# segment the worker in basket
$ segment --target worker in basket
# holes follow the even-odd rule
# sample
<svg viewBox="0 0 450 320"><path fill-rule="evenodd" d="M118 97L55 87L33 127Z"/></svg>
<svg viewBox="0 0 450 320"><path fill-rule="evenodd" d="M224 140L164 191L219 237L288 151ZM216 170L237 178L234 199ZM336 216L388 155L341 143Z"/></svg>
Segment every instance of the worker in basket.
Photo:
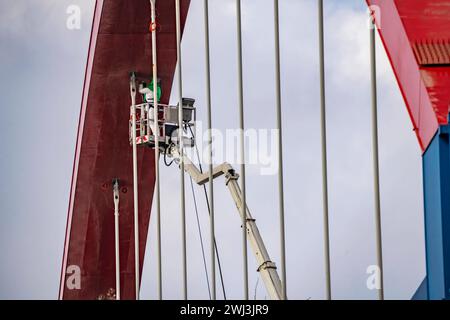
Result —
<svg viewBox="0 0 450 320"><path fill-rule="evenodd" d="M141 91L144 95L144 100L148 103L153 104L154 96L153 89L154 91L154 84L153 79L148 86ZM157 101L160 102L160 100L162 92L161 87L159 82L158 80L157 87Z"/></svg>
<svg viewBox="0 0 450 320"><path fill-rule="evenodd" d="M143 93L144 101L149 104L148 114L148 118L150 122L150 126L153 132L155 132L154 119L154 84L153 79L148 86L143 88L139 90L142 95ZM157 102L160 102L161 97L162 93L161 87L159 81L157 83Z"/></svg>

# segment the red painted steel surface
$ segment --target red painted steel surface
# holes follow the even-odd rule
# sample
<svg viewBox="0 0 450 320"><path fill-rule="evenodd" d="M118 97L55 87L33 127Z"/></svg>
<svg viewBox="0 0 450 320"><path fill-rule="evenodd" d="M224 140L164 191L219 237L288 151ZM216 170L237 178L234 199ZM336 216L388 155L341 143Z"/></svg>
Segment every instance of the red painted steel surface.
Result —
<svg viewBox="0 0 450 320"><path fill-rule="evenodd" d="M96 299L115 286L114 209L112 191L112 178L119 178L121 182L120 203L120 252L122 299L134 299L134 259L132 153L128 138L128 125L130 100L129 85L129 71L151 74L151 36L149 31L150 13L149 0L97 0L96 4L83 93L71 189L59 295L60 299ZM168 103L176 62L176 45L174 1L157 1L158 37L158 66L163 90L162 103ZM140 262L142 267L146 243L154 185L154 152L150 149L138 149L139 185L139 198ZM69 266L78 266L81 270L81 289L69 289L66 285L69 275L65 273ZM183 26L188 11L189 0L183 0L181 6Z"/></svg>
<svg viewBox="0 0 450 320"><path fill-rule="evenodd" d="M450 65L447 63L450 53L448 44L450 40L450 0L367 0L368 4L379 6L381 14L377 18L377 24L380 28L380 34L401 89L422 150L426 149L437 130L439 125L448 123L448 117L450 102ZM427 59L419 54L421 51Z"/></svg>

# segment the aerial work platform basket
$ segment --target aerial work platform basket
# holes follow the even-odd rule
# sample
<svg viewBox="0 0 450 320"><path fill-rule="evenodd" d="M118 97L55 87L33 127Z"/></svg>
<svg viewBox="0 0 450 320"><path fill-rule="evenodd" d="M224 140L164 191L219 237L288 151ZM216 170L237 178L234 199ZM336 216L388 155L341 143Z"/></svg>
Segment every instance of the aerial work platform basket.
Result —
<svg viewBox="0 0 450 320"><path fill-rule="evenodd" d="M174 106L165 104L157 104L158 112L157 127L155 126L154 113L154 103L143 103L130 107L129 134L129 140L132 145L133 129L133 108L135 108L136 116L136 145L143 146L155 147L156 136L158 136L160 148L162 151L169 147L174 142L178 140L179 118L178 105ZM196 117L196 110L194 106L195 100L188 98L183 98L182 102L183 114L183 131L190 127L195 127ZM184 141L184 147L192 147L194 144L193 138L189 138ZM158 135L154 133L158 129Z"/></svg>

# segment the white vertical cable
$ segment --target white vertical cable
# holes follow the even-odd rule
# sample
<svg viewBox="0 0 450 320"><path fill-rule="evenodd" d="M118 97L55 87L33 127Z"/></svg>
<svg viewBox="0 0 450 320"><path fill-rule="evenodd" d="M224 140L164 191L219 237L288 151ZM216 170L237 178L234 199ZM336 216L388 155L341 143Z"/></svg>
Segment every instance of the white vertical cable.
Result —
<svg viewBox="0 0 450 320"><path fill-rule="evenodd" d="M325 274L326 280L326 299L331 301L331 278L330 255L329 221L328 189L328 179L327 156L327 144L326 121L326 103L325 70L324 32L324 23L323 0L318 0L319 39L320 81L320 92L321 106L320 110L321 126L321 137L322 159L322 186L323 190L322 195L323 199L323 223L324 245Z"/></svg>
<svg viewBox="0 0 450 320"><path fill-rule="evenodd" d="M136 84L135 75L133 74L130 81L131 91L132 107L131 105L132 119L132 137L133 141L132 143L133 165L133 188L134 210L134 235L135 257L135 296L136 300L139 300L140 274L139 251L139 213L138 190L138 182L137 159L136 130Z"/></svg>
<svg viewBox="0 0 450 320"><path fill-rule="evenodd" d="M241 178L242 200L241 214L242 218L242 234L243 256L244 295L244 299L248 300L249 296L248 281L248 261L247 238L247 234L246 191L245 158L245 148L244 125L244 113L243 90L243 78L242 55L242 41L241 10L241 0L236 0L237 30L238 78L238 88L239 110L240 134L240 141L241 153L240 157L241 165Z"/></svg>
<svg viewBox="0 0 450 320"><path fill-rule="evenodd" d="M184 164L183 128L183 116L182 81L181 34L180 0L175 0L176 14L176 27L177 49L177 58L178 80L179 105L178 112L179 123L178 134L180 149L180 177L181 199L180 197L181 205L182 239L183 279L183 296L186 301L187 299L187 258L186 235L186 224L185 201L185 187Z"/></svg>
<svg viewBox="0 0 450 320"><path fill-rule="evenodd" d="M276 107L277 119L278 141L278 162L279 166L278 175L279 203L280 234L281 268L283 299L287 299L286 266L286 257L285 234L285 224L284 201L283 165L282 131L282 113L281 98L280 53L279 26L279 5L278 0L274 0L274 23L275 45L275 66L276 88Z"/></svg>
<svg viewBox="0 0 450 320"><path fill-rule="evenodd" d="M119 217L119 180L114 178L113 182L113 186L114 212L115 236L115 262L116 284L116 300L121 300L120 273L120 248Z"/></svg>
<svg viewBox="0 0 450 320"><path fill-rule="evenodd" d="M380 272L380 288L378 291L378 296L379 300L384 300L384 280L382 242L381 210L380 205L380 187L379 164L378 128L377 95L377 78L376 57L375 18L372 15L370 33L370 50L371 72L371 82L372 104L372 134L373 156L374 182L374 194L375 216L376 235L377 257L377 261Z"/></svg>
<svg viewBox="0 0 450 320"><path fill-rule="evenodd" d="M206 93L207 115L208 145L209 150L208 154L209 172L209 194L208 196L210 208L210 245L211 267L211 278L212 300L216 300L216 273L215 250L215 227L214 204L213 172L212 151L212 125L211 90L210 60L209 26L209 13L208 0L204 0L204 16L205 38L205 58L206 80Z"/></svg>
<svg viewBox="0 0 450 320"><path fill-rule="evenodd" d="M159 145L159 127L158 96L158 78L157 71L158 73L157 62L157 38L156 30L157 32L156 13L156 0L150 0L151 10L151 23L152 45L152 59L153 87L154 119L155 123L154 127L158 129L153 133L155 137L155 184L154 197L156 198L157 238L157 278L158 286L157 284L158 299L162 301L162 256L161 233L161 218L160 195ZM147 122L149 126L148 131L150 131L150 121Z"/></svg>

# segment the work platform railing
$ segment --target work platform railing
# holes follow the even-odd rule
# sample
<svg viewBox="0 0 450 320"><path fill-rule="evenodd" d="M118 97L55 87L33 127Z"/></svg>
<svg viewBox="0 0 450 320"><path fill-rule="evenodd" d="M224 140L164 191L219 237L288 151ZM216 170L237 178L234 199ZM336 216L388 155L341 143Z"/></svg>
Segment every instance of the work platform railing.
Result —
<svg viewBox="0 0 450 320"><path fill-rule="evenodd" d="M178 106L173 106L165 104L158 104L158 112L157 129L155 128L154 111L154 104L146 102L134 106L130 106L129 135L129 141L131 146L133 143L133 109L135 109L136 118L135 125L135 134L136 144L139 146L145 145L153 148L156 144L156 137L159 139L160 151L164 151L170 145L171 141L177 141L178 121ZM196 114L196 109L192 106L195 100L191 99L183 99L183 130L187 131L189 126L195 132ZM191 143L189 139L185 139L185 146L193 146L193 140ZM156 135L155 130L158 130L158 134Z"/></svg>

